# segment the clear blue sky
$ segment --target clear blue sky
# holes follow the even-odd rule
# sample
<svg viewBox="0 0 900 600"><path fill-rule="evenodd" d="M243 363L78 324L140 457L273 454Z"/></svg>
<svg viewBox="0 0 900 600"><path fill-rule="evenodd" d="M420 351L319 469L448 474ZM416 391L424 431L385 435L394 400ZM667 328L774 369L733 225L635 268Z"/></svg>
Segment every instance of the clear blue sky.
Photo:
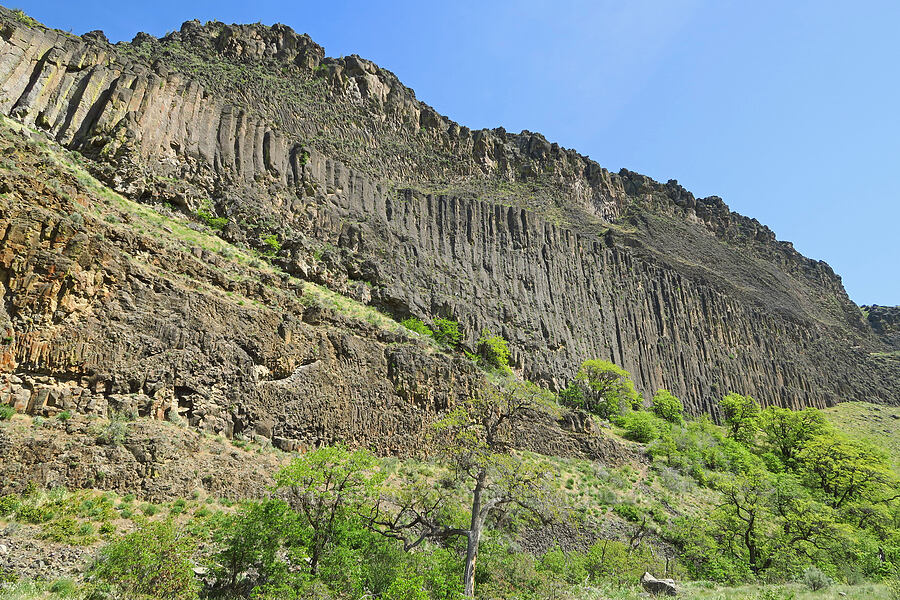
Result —
<svg viewBox="0 0 900 600"><path fill-rule="evenodd" d="M323 45L330 57L357 53L395 72L420 98L453 119L472 128L504 126L508 131L532 130L588 155L612 171L624 167L662 180L675 179L698 196L721 195L732 209L760 220L808 256L828 261L841 276L852 299L859 303L900 304L900 254L898 250L900 151L900 79L898 75L900 2L879 2L679 0L557 1L352 2L180 1L129 2L18 0L15 4L47 25L78 33L102 28L112 41L129 40L140 30L159 36L190 19L287 24Z"/></svg>

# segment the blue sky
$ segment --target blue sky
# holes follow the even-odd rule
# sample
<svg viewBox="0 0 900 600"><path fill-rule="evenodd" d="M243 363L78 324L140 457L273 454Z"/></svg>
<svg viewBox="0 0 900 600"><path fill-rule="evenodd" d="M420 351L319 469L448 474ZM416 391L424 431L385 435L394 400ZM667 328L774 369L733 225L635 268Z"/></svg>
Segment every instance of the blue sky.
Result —
<svg viewBox="0 0 900 600"><path fill-rule="evenodd" d="M287 24L323 45L330 57L357 53L391 70L424 101L463 125L537 131L566 147L574 148L610 169L629 168L662 181L675 179L698 196L719 195L736 211L758 219L809 257L827 261L842 277L852 299L859 303L900 304L900 254L898 250L900 150L900 83L895 62L900 54L900 2L880 2L672 0L455 2L268 2L177 2L19 1L15 4L47 25L78 33L102 28L112 41L129 40L140 30L160 36L190 19Z"/></svg>

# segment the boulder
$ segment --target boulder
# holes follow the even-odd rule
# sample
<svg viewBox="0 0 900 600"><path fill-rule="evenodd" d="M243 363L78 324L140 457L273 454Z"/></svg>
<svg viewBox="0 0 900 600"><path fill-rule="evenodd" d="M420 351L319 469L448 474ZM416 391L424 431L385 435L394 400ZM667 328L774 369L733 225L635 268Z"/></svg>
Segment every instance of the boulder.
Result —
<svg viewBox="0 0 900 600"><path fill-rule="evenodd" d="M654 595L660 595L677 596L677 587L675 581L671 579L658 579L652 576L649 572L645 572L641 578L641 584L644 590Z"/></svg>

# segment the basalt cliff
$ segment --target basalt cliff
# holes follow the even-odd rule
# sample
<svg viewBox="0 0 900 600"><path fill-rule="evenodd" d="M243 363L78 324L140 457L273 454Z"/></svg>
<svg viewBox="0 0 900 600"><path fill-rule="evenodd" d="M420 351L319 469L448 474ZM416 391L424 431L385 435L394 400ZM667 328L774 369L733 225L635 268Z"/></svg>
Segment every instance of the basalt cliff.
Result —
<svg viewBox="0 0 900 600"><path fill-rule="evenodd" d="M751 395L766 404L822 407L850 399L896 404L900 399L896 310L855 306L828 264L804 257L754 219L735 214L718 197L696 198L676 182L660 183L628 170L614 173L536 133L467 129L432 110L389 72L360 57L326 58L323 48L287 27L190 22L161 39L139 33L131 43L110 44L100 31L77 36L50 29L3 8L0 12L0 113L5 116L0 154L0 342L0 402L30 414L131 412L163 418L177 415L203 430L264 436L286 449L350 439L395 454L420 447L424 422L474 390L482 374L462 353L448 353L398 327L396 319L447 317L460 322L468 349L485 329L509 339L514 370L525 378L559 390L587 358L609 359L630 371L644 397L663 387L681 397L692 412L716 414L718 398L730 391ZM576 414L537 425L524 444L547 453L596 455L604 450Z"/></svg>

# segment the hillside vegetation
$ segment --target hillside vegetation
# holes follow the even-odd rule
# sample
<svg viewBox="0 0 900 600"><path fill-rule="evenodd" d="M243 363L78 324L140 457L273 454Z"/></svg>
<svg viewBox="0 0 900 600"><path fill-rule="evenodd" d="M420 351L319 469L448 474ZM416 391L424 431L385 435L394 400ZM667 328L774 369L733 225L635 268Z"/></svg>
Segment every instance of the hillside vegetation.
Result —
<svg viewBox="0 0 900 600"><path fill-rule="evenodd" d="M99 550L99 561L74 569L71 581L49 586L70 586L73 596L146 593L154 597L354 598L358 597L444 599L461 597L466 535L473 508L468 477L485 473L485 502L497 500L504 509L488 514L475 572L475 595L480 598L630 598L638 593L636 582L645 570L678 578L689 598L829 598L842 590L854 597L889 598L900 563L899 473L879 447L894 436L837 431L819 410L760 409L752 399L733 394L723 399L726 426L683 416L677 398L661 391L649 408L629 402L627 372L594 362L561 398L502 377L497 390L436 426L435 435L451 433L444 451L429 460L379 459L364 450L326 447L297 456L283 455L269 495L255 500L221 504L197 494L157 505L109 493L30 489L0 500L6 530L21 528L37 539ZM529 410L559 410L558 403L579 403L605 413L609 404L617 405L611 427L647 459L612 470L595 462L503 450L507 428L494 429L475 412L482 405L514 419L510 401L527 403ZM42 584L23 582L9 589L7 597L37 597ZM766 583L763 587L722 588L722 584ZM159 572L159 578L134 577L135 570ZM881 586L862 583L885 580Z"/></svg>

